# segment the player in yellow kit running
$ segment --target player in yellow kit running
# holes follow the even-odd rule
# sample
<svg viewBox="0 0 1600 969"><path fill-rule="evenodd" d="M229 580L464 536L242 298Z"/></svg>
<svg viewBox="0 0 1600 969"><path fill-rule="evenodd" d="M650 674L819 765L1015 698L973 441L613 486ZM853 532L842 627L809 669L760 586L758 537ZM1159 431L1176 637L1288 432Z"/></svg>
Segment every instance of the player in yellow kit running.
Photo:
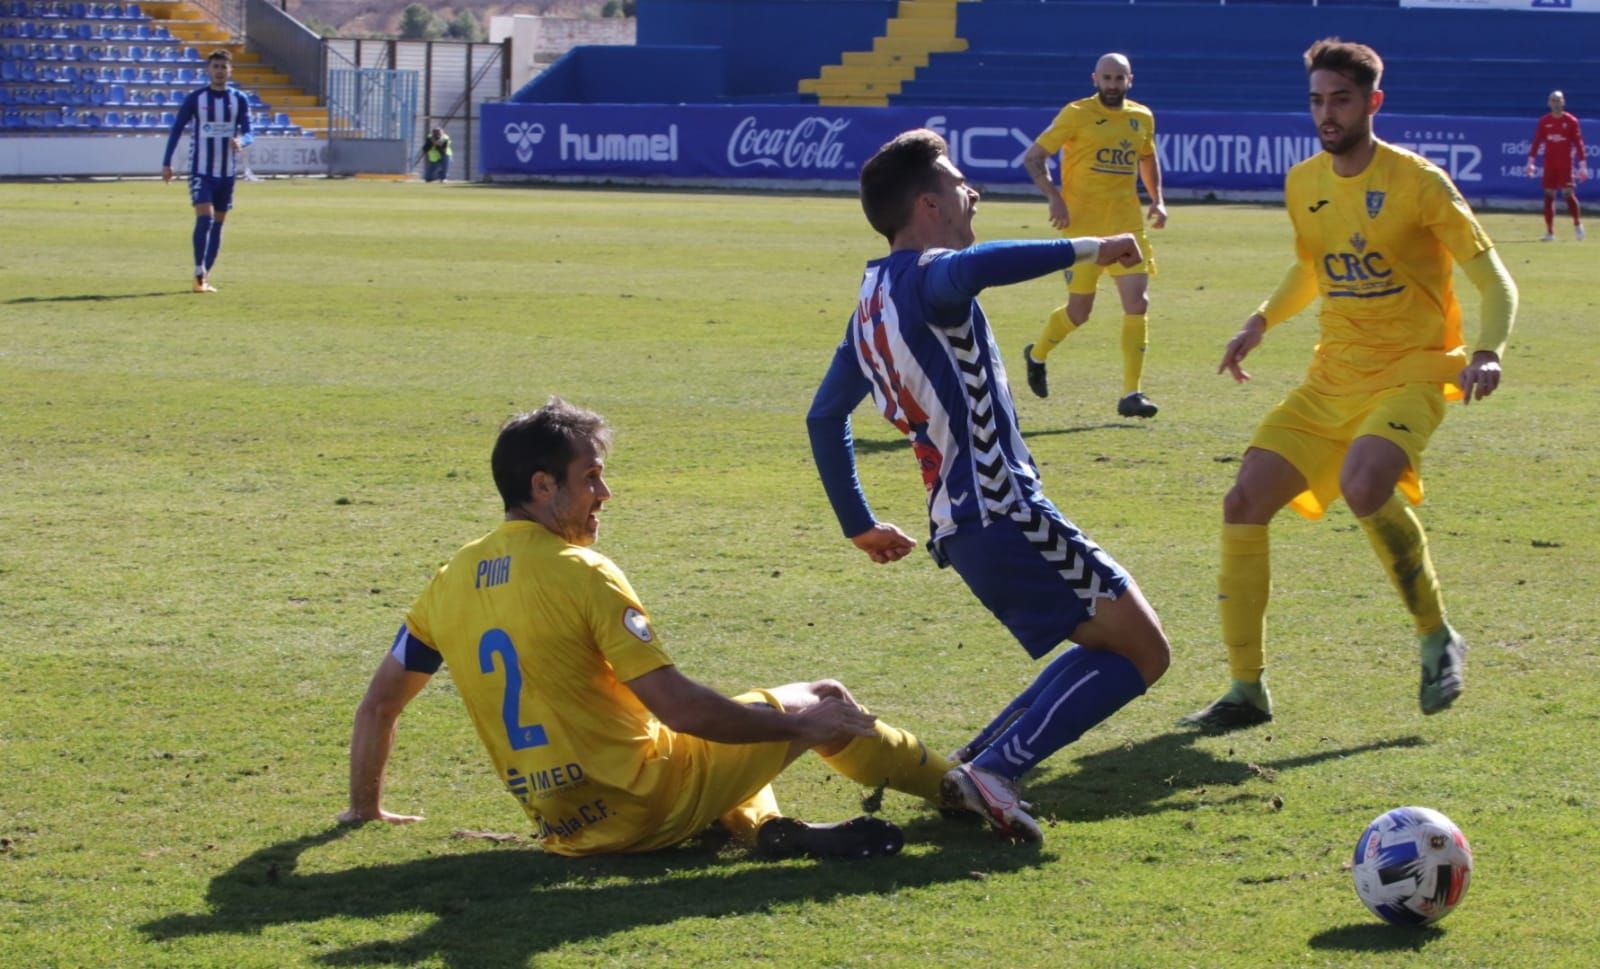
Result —
<svg viewBox="0 0 1600 969"><path fill-rule="evenodd" d="M648 851L675 844L719 822L769 856L865 857L897 853L903 836L891 822L865 816L835 825L809 825L781 816L769 783L803 752L815 749L834 770L868 787L883 785L934 800L950 764L908 733L876 720L835 680L794 683L729 699L683 675L663 649L646 610L617 566L589 548L597 538L601 508L612 495L602 475L611 432L600 416L553 397L541 410L512 417L501 429L490 463L507 512L498 528L461 549L418 597L358 708L350 749L350 805L340 820L410 822L418 817L388 812L382 805L383 781L399 715L441 665L446 665L504 788L522 805L546 851L563 855Z"/></svg>
<svg viewBox="0 0 1600 969"><path fill-rule="evenodd" d="M1098 60L1093 77L1096 94L1067 104L1024 154L1023 166L1048 201L1050 223L1064 235L1089 236L1134 233L1144 260L1134 266L1109 266L1124 312L1121 336L1124 381L1116 412L1123 417L1154 417L1160 409L1140 390L1148 336L1148 281L1157 271L1134 178L1141 178L1151 201L1146 217L1153 228L1163 228L1167 220L1159 161L1155 153L1154 118L1149 108L1125 97L1134 79L1128 59L1119 53L1107 53ZM1031 391L1041 398L1048 396L1047 357L1065 338L1089 320L1102 267L1081 264L1066 271L1068 302L1052 312L1038 340L1024 348L1027 381ZM1049 175L1048 160L1060 152L1061 185L1059 191Z"/></svg>
<svg viewBox="0 0 1600 969"><path fill-rule="evenodd" d="M1242 383L1250 378L1241 365L1269 328L1294 316L1321 295L1320 336L1306 380L1268 414L1255 433L1224 505L1218 604L1234 683L1220 699L1179 722L1208 729L1230 729L1269 721L1273 714L1263 675L1265 619L1269 590L1268 523L1285 504L1314 520L1339 496L1346 500L1411 616L1421 644L1420 708L1425 715L1443 711L1461 694L1465 641L1448 625L1427 541L1411 506L1422 502L1421 454L1445 414L1445 401L1483 399L1498 389L1502 355L1515 315L1517 291L1496 251L1448 176L1424 158L1376 139L1371 121L1383 103L1381 58L1367 46L1328 39L1306 51L1311 110L1324 151L1290 169L1284 198L1294 228L1297 259L1278 288L1229 342L1219 367ZM1482 297L1478 342L1468 351L1451 277L1458 263Z"/></svg>

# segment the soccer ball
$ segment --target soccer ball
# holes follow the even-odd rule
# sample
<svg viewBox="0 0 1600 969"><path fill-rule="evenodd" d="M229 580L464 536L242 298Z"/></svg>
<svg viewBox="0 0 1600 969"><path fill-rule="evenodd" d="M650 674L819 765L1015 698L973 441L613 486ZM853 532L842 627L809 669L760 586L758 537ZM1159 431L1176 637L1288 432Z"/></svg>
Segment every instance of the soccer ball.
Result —
<svg viewBox="0 0 1600 969"><path fill-rule="evenodd" d="M1392 924L1418 926L1433 923L1451 912L1466 894L1472 868L1471 848L1459 828L1442 813L1425 807L1400 807L1379 816L1366 827L1355 847L1352 870L1357 894L1374 914Z"/></svg>

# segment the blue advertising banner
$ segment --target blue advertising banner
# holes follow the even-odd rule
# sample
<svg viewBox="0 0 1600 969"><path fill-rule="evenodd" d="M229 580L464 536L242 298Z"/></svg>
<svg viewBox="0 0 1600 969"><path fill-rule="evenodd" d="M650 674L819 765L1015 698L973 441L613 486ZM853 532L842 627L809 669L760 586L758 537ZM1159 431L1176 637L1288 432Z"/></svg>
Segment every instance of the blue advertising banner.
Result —
<svg viewBox="0 0 1600 969"><path fill-rule="evenodd" d="M736 184L742 181L855 183L859 166L896 133L921 126L941 132L951 144L952 157L974 184L1026 187L1029 181L1020 164L1025 150L1054 117L1051 110L1015 108L835 108L788 105L595 105L523 104L485 103L482 116L483 169L486 175L700 180ZM1320 149L1307 113L1260 114L1174 111L1157 113L1157 150L1166 187L1197 192L1277 192L1289 167ZM1375 125L1380 138L1420 153L1446 170L1467 198L1539 198L1539 181L1522 176L1535 120L1379 114Z"/></svg>

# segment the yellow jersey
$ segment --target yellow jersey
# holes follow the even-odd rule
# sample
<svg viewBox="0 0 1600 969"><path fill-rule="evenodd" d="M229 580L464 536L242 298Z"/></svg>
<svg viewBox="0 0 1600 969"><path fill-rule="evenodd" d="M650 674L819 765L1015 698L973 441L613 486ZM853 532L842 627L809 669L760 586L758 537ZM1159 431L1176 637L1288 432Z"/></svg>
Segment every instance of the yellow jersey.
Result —
<svg viewBox="0 0 1600 969"><path fill-rule="evenodd" d="M1127 98L1119 109L1107 108L1095 95L1066 104L1035 142L1051 154L1060 153L1061 194L1069 209L1071 235L1107 235L1142 229L1142 212L1136 184L1139 160L1155 154L1155 127L1153 113L1146 106Z"/></svg>
<svg viewBox="0 0 1600 969"><path fill-rule="evenodd" d="M1444 384L1450 397L1460 397L1453 383L1469 359L1461 330L1461 309L1453 287L1453 264L1470 260L1493 244L1445 172L1419 155L1379 141L1374 158L1362 173L1346 178L1333 173L1333 157L1324 151L1294 166L1286 176L1285 199L1295 233L1297 255L1304 269L1315 275L1320 295L1320 336L1306 380L1313 389L1326 394L1363 393L1416 382Z"/></svg>
<svg viewBox="0 0 1600 969"><path fill-rule="evenodd" d="M659 643L648 616L622 572L606 556L566 542L535 522L509 521L461 549L431 580L404 619L411 634L441 654L501 782L529 814L546 849L561 855L623 850L653 835L677 804L681 772L671 764L673 738L623 683L672 662Z"/></svg>

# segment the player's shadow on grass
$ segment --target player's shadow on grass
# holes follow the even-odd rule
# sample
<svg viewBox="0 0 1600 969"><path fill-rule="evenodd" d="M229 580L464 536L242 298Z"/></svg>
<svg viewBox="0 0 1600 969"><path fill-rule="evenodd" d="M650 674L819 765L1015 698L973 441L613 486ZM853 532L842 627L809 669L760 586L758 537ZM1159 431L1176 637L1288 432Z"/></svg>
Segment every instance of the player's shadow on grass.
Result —
<svg viewBox="0 0 1600 969"><path fill-rule="evenodd" d="M113 294L84 294L53 296L39 296L21 297L5 300L3 305L63 302L84 302L89 301L98 302L186 295L175 290L168 290L157 292Z"/></svg>
<svg viewBox="0 0 1600 969"><path fill-rule="evenodd" d="M1163 811L1188 811L1207 805L1240 801L1266 801L1269 794L1242 788L1253 779L1271 781L1278 773L1326 761L1387 749L1421 746L1426 742L1419 736L1404 736L1273 760L1226 759L1193 745L1206 734L1173 731L1138 743L1077 757L1078 771L1026 786L1025 795L1033 801L1038 815L1076 821L1147 815Z"/></svg>
<svg viewBox="0 0 1600 969"><path fill-rule="evenodd" d="M547 855L524 844L350 869L302 874L296 871L303 853L347 835L354 828L338 827L261 849L212 880L206 895L208 913L171 915L146 922L140 929L156 946L170 939L211 934L254 935L275 926L332 919L371 920L418 914L430 917L425 928L410 937L395 938L393 929L370 928L369 932L389 936L322 955L317 960L330 965L395 965L437 960L456 967L524 966L536 955L570 944L588 945L629 929L691 919L770 914L791 904L879 894L1021 870L1049 859L1038 851L1001 845L979 824L966 839L946 824L942 841L932 852L920 849L923 821L906 828L913 854L865 862L762 864L739 852L720 852L713 838L652 855L568 859Z"/></svg>

